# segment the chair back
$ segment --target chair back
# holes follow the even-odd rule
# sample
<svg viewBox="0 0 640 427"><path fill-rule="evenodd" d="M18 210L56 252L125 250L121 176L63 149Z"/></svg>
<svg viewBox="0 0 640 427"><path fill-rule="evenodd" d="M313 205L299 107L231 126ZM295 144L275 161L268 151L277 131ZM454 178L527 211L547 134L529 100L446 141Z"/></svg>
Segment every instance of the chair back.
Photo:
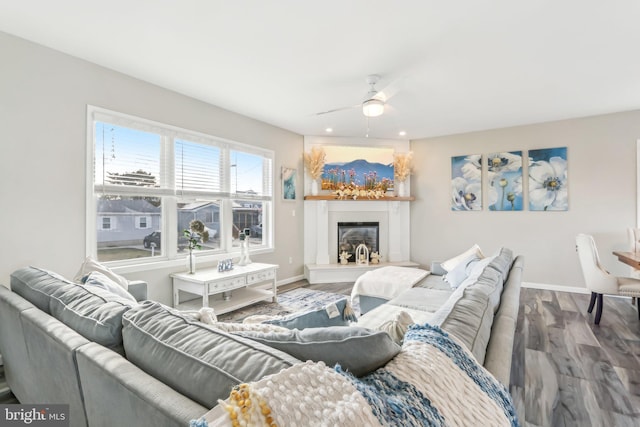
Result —
<svg viewBox="0 0 640 427"><path fill-rule="evenodd" d="M579 234L576 238L576 247L586 287L593 292L605 294L616 294L618 291L618 283L617 278L606 271L601 265L595 241L591 235Z"/></svg>

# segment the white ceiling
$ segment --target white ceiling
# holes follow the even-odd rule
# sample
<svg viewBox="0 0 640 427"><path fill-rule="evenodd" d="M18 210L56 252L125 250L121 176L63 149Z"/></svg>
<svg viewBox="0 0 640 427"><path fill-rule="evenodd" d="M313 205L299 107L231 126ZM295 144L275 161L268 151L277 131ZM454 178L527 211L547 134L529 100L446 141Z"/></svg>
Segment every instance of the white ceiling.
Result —
<svg viewBox="0 0 640 427"><path fill-rule="evenodd" d="M640 109L640 2L633 0L529 0L441 1L427 0L269 0L110 0L0 0L0 30L207 102L304 135L323 135L327 126L340 136L365 136L368 123L358 108L316 117L315 112L361 103L368 89L364 77L375 72L382 76L378 90L391 82L402 83L402 88L389 102L391 107L383 116L369 120L370 137L397 138L400 130L408 132L404 140L627 110Z"/></svg>

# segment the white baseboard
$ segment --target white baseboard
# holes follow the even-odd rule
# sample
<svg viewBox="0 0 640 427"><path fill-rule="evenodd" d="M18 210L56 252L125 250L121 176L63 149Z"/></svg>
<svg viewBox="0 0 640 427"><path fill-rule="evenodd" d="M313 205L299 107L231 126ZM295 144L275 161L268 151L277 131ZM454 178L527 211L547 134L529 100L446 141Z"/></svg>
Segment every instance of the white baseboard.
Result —
<svg viewBox="0 0 640 427"><path fill-rule="evenodd" d="M529 282L522 282L522 287L536 289L555 291L568 292L584 294L589 294L591 293L588 289L581 287L566 286L562 285L552 284L539 283Z"/></svg>
<svg viewBox="0 0 640 427"><path fill-rule="evenodd" d="M279 287L287 284L296 282L302 280L304 280L304 275L300 275L298 276L294 276L290 278L285 279L281 281L277 281L277 287Z"/></svg>

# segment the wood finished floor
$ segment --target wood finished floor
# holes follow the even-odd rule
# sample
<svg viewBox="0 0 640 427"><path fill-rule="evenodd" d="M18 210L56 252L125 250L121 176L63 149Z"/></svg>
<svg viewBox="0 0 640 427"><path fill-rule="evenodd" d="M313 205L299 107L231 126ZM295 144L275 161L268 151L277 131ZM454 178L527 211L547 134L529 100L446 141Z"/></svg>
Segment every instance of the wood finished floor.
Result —
<svg viewBox="0 0 640 427"><path fill-rule="evenodd" d="M640 325L636 309L628 299L605 297L605 305L600 326L593 325L593 316L586 313L589 299L587 295L522 288L514 347L514 354L510 390L517 408L521 424L526 427L547 426L561 427L576 426L583 427L640 426ZM350 295L352 284L346 283L310 285L303 281L286 286L282 291L305 285L311 289ZM0 403L18 403L6 387L3 370L0 366Z"/></svg>
<svg viewBox="0 0 640 427"><path fill-rule="evenodd" d="M522 288L510 389L523 425L528 427L543 426L604 426L640 426L640 323L636 309L627 298L606 297L600 326L593 324L594 315L586 312L589 301L589 295Z"/></svg>

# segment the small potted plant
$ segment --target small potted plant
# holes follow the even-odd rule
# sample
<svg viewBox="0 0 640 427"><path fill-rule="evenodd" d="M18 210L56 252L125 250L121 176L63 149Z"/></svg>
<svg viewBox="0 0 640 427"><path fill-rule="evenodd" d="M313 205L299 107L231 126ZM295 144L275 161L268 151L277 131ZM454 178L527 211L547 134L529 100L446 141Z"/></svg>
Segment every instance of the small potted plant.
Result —
<svg viewBox="0 0 640 427"><path fill-rule="evenodd" d="M183 229L183 236L187 239L189 252L188 259L188 264L189 274L194 274L196 266L195 260L195 256L193 253L193 249L202 249L201 243L207 242L209 238L209 234L203 222L199 220L192 220L189 224L189 229Z"/></svg>

